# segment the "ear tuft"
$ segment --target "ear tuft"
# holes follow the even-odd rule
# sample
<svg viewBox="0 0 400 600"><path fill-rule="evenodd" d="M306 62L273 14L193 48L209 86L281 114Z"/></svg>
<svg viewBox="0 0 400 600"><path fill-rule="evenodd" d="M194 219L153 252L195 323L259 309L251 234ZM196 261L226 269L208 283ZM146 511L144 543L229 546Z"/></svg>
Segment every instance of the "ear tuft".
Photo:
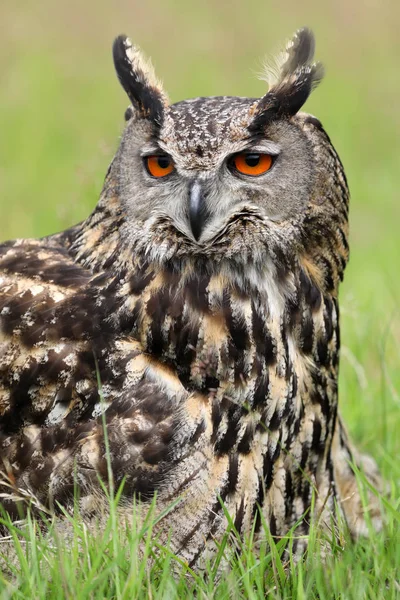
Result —
<svg viewBox="0 0 400 600"><path fill-rule="evenodd" d="M163 90L160 82L156 78L152 64L142 54L139 48L133 45L128 37L121 35L115 39L113 46L113 55L115 68L119 79L128 96L132 103L133 108L137 110L141 117L147 118L153 121L155 125L161 126L164 114L164 109L168 104L168 100Z"/></svg>
<svg viewBox="0 0 400 600"><path fill-rule="evenodd" d="M267 94L257 102L253 109L254 119L250 126L250 130L261 129L270 119L294 116L298 112L305 102L313 89L317 86L323 77L324 71L321 63L312 63L315 47L315 40L312 31L306 27L297 31L286 47L285 51L278 55L272 66L267 67L266 71L262 78L268 82L270 88Z"/></svg>

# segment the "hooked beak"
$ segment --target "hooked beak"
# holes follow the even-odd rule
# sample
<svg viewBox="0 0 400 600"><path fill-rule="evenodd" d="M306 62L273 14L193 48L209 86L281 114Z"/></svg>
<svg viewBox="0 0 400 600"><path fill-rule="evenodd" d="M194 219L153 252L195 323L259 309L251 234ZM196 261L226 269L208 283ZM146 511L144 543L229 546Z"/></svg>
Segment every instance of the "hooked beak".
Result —
<svg viewBox="0 0 400 600"><path fill-rule="evenodd" d="M190 184L189 191L189 221L191 230L196 241L198 241L201 235L208 218L208 214L205 201L205 195L201 185L199 182L195 180Z"/></svg>

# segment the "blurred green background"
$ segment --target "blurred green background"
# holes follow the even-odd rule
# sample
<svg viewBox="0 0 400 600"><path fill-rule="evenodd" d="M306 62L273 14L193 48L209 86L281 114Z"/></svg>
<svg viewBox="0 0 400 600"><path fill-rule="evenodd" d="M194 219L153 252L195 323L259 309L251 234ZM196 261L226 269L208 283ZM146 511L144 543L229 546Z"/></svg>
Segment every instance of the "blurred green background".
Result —
<svg viewBox="0 0 400 600"><path fill-rule="evenodd" d="M400 3L396 0L336 0L332 2L288 0L281 2L246 0L193 1L167 0L154 2L74 0L67 2L43 0L39 3L2 1L0 11L0 239L45 235L81 221L95 205L106 170L116 148L128 102L114 75L111 56L111 42L118 33L126 33L150 55L173 101L198 95L263 95L266 85L256 78L265 56L279 49L282 42L298 28L307 24L316 32L318 57L326 66L326 78L305 107L321 119L344 162L351 189L351 259L341 293L342 326L341 405L351 431L361 447L374 452L386 473L392 475L400 445L400 322L399 160L400 119L399 115Z"/></svg>

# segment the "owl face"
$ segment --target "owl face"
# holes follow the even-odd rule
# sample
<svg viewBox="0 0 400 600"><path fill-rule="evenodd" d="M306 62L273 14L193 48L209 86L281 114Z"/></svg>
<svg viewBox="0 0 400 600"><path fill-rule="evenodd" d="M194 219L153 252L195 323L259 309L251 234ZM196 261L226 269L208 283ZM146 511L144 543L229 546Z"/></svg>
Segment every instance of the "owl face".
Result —
<svg viewBox="0 0 400 600"><path fill-rule="evenodd" d="M165 95L139 51L124 37L117 38L113 48L117 73L132 102L132 106L127 112L127 123L115 162L120 189L120 198L128 217L123 225L124 235L131 245L161 254L171 247L187 254L236 254L260 251L274 239L283 237L293 245L313 190L315 162L312 144L302 127L303 119L295 115L322 74L320 64L310 64L313 52L313 39L309 30L301 30L290 44L281 71L281 77L262 99L227 97L196 98L169 105Z"/></svg>

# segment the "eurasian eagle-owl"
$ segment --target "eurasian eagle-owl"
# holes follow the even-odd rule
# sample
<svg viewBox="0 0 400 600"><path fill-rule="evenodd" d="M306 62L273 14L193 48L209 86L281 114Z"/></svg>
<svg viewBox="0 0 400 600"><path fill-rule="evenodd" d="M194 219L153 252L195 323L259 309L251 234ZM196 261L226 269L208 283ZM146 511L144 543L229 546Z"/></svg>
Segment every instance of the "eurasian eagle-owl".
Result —
<svg viewBox="0 0 400 600"><path fill-rule="evenodd" d="M296 522L304 536L311 521L310 505L322 523L342 514L354 535L366 530L364 511L351 463L368 464L368 476L376 483L378 476L373 461L357 454L350 444L337 411L339 347L338 289L348 257L348 189L342 165L320 122L312 115L298 112L323 75L322 65L312 62L315 42L309 29L301 29L283 52L268 92L261 99L234 97L202 97L171 104L149 65L127 37L119 36L113 45L116 72L131 101L120 146L106 176L101 197L93 213L84 222L61 233L38 240L17 240L0 245L0 455L5 509L15 515L28 496L57 511L60 504L70 508L77 490L82 514L89 520L97 511L102 495L99 477L107 480L106 425L110 464L115 484L124 483L120 514L129 519L131 498L138 495L146 505L157 494L160 510L178 500L157 526L162 541L171 534L172 549L194 566L226 529L223 503L242 536L253 528L261 537L263 516L273 536L283 536ZM370 514L376 527L382 523L378 503L371 498Z"/></svg>

